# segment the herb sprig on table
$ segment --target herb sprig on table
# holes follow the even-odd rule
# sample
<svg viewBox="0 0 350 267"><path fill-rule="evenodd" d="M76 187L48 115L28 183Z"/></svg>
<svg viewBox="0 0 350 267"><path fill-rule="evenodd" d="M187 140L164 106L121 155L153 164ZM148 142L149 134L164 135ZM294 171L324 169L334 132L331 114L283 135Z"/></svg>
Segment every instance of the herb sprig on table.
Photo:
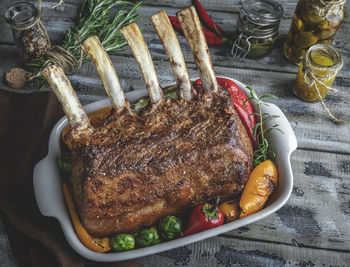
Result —
<svg viewBox="0 0 350 267"><path fill-rule="evenodd" d="M278 124L274 124L274 125L268 128L264 129L264 124L268 121L280 117L277 115L271 115L267 113L262 113L262 105L269 105L261 100L267 98L278 99L278 97L270 94L266 94L259 97L256 93L252 87L246 86L250 93L250 97L249 97L244 101L243 105L248 101L255 101L257 106L258 112L249 115L252 116L256 115L257 121L253 130L253 136L256 142L257 147L258 148L254 149L253 155L254 167L258 165L268 159L269 159L275 163L276 154L269 145L267 137L269 133L273 130L279 131L283 133Z"/></svg>
<svg viewBox="0 0 350 267"><path fill-rule="evenodd" d="M79 42L84 40L93 35L97 35L107 52L115 52L123 48L126 44L126 42L122 36L120 29L125 26L136 21L141 16L135 12L141 7L142 2L133 3L126 1L104 0L84 0L77 17L77 25L69 29L67 35L66 39L62 45L64 49L74 56L77 61L82 63L90 61L89 60L86 54L81 54L81 48ZM43 89L46 87L46 81L40 71L53 62L49 58L42 57L38 62L26 64L32 67L32 70L29 74L36 88ZM117 8L112 18L110 16L116 6Z"/></svg>

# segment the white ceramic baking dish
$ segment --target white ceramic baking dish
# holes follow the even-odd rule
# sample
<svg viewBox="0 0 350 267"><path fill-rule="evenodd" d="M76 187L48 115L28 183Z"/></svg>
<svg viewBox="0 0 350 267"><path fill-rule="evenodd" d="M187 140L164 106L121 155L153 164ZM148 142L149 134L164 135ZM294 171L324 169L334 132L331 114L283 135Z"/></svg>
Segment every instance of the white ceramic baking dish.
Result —
<svg viewBox="0 0 350 267"><path fill-rule="evenodd" d="M45 216L55 217L60 223L66 238L69 243L80 255L91 260L105 262L121 261L135 258L157 253L179 247L224 233L255 222L275 212L283 206L287 201L291 193L293 184L293 175L290 160L290 155L297 147L297 142L293 131L287 119L280 109L275 104L268 104L268 106L263 106L264 111L280 117L269 121L267 127L278 123L284 134L277 131L271 132L270 141L272 147L276 153L278 165L279 180L278 189L274 192L266 206L260 211L254 214L223 225L212 229L149 247L136 249L131 251L115 253L97 253L90 250L81 243L74 230L64 199L60 174L57 164L57 159L61 154L59 142L61 133L64 128L67 124L67 120L65 116L56 124L51 133L49 141L49 150L48 155L35 166L33 178L35 194L38 206L42 214ZM103 107L111 105L109 98L86 105L84 108L88 114ZM126 93L128 100L133 103L147 94L147 90L140 90ZM250 95L244 84L234 79L228 78L233 81L248 95Z"/></svg>

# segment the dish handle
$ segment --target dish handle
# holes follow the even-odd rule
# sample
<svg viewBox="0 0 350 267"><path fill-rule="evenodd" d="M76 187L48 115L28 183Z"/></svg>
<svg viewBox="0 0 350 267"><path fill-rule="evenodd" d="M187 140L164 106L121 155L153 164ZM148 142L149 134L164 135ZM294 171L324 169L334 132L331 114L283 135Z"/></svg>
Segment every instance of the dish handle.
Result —
<svg viewBox="0 0 350 267"><path fill-rule="evenodd" d="M295 136L294 132L288 120L284 114L279 107L274 104L265 102L262 106L262 111L270 114L271 115L277 115L278 117L271 120L267 121L265 127L269 128L275 126L273 125L278 125L278 128L282 129L283 133L279 132L281 131L274 130L269 133L269 139L274 140L274 142L269 142L272 144L271 146L274 151L281 151L289 157L291 153L297 149L297 140Z"/></svg>
<svg viewBox="0 0 350 267"><path fill-rule="evenodd" d="M51 158L48 156L39 162L38 162L34 169L33 175L34 191L36 199L40 212L45 216L49 216L59 218L60 214L59 213L65 210L64 202L61 187L61 180L59 176L60 172L57 167L56 160Z"/></svg>

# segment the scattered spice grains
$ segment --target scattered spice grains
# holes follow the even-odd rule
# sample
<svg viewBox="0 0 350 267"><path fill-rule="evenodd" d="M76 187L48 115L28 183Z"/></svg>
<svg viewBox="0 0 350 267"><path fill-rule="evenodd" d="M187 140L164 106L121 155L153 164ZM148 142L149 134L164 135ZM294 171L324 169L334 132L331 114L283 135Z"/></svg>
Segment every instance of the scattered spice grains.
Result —
<svg viewBox="0 0 350 267"><path fill-rule="evenodd" d="M23 54L24 58L25 61L30 62L37 59L46 54L46 52L50 45L49 40L47 36L40 27L38 22L37 24L30 28L22 31L21 34L16 41L19 47Z"/></svg>

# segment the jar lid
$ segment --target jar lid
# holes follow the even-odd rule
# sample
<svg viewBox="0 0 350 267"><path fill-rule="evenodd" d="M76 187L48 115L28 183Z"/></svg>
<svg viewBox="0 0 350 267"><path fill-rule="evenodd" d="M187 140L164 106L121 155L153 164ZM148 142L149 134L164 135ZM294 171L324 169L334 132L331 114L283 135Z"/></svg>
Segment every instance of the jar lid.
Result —
<svg viewBox="0 0 350 267"><path fill-rule="evenodd" d="M9 7L6 11L5 14L5 18L6 22L10 24L11 26L20 27L27 27L36 22L39 15L38 12L37 8L32 4L27 2L17 2Z"/></svg>
<svg viewBox="0 0 350 267"><path fill-rule="evenodd" d="M263 26L267 25L271 25L278 24L283 14L283 9L281 5L273 1L269 0L262 0L258 1L250 0L247 0L243 1L243 9L247 14L247 18L252 22Z"/></svg>

